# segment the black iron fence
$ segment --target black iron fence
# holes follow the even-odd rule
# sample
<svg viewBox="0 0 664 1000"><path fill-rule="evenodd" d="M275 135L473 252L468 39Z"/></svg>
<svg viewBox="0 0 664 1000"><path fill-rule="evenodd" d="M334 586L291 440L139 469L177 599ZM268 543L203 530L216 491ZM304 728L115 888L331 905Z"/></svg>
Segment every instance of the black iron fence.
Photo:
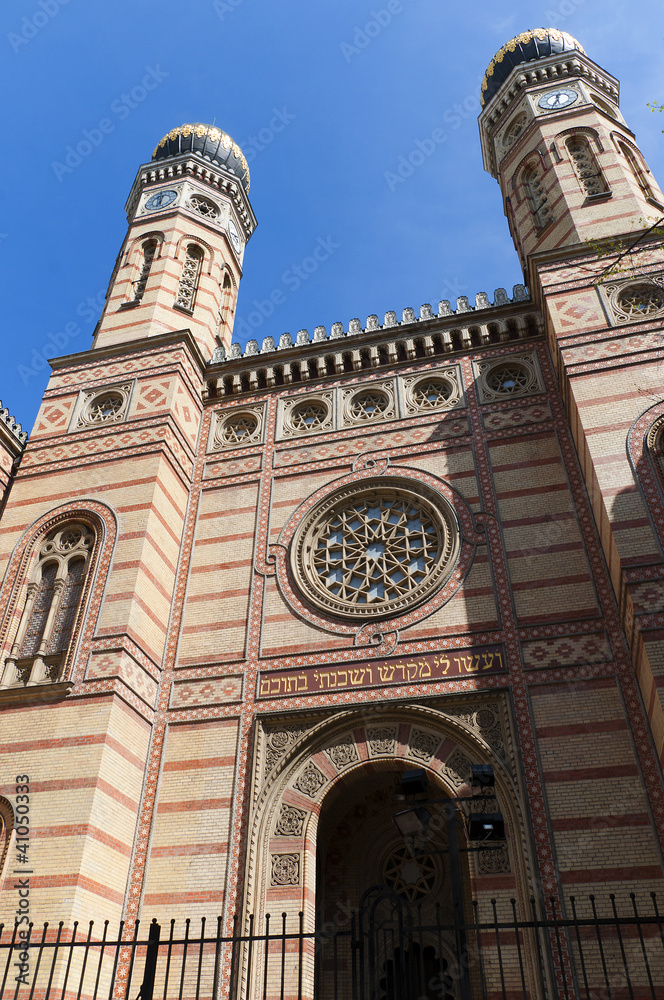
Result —
<svg viewBox="0 0 664 1000"><path fill-rule="evenodd" d="M615 896L567 900L566 914L558 913L552 900L538 909L533 900L528 914L519 914L515 900L472 905L462 925L438 905L427 908L409 905L389 890L379 889L359 910L351 911L313 931L305 931L303 917L266 916L259 927L252 916L242 929L236 921L231 935L223 935L221 917L214 923L185 921L182 930L152 922L147 929L137 921L129 936L121 922L117 934L110 935L108 923L66 926L0 925L0 1000L137 1000L222 1000L464 1000L623 1000L664 1000L664 922L655 893L639 902L633 892L618 901Z"/></svg>

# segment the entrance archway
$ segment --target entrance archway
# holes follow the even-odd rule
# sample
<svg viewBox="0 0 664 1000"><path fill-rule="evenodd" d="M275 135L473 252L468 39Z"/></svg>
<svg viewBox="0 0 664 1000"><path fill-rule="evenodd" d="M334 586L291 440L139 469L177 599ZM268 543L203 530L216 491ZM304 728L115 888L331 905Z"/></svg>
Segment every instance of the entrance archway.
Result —
<svg viewBox="0 0 664 1000"><path fill-rule="evenodd" d="M331 790L321 809L318 826L316 904L316 999L326 1000L341 996L362 995L380 1000L403 1000L411 996L423 1000L458 999L454 986L458 965L446 820L434 815L432 834L425 846L407 845L392 820L400 805L395 799L400 771L396 762L385 762L378 772L371 764L355 770L348 780ZM470 899L470 881L466 854L461 855L461 876L465 901ZM448 797L451 791L440 784L431 791L437 799ZM458 837L464 837L461 825L457 825Z"/></svg>
<svg viewBox="0 0 664 1000"><path fill-rule="evenodd" d="M503 692L481 699L469 696L436 704L400 704L390 711L364 708L342 709L324 718L269 717L259 722L244 890L242 933L265 928L266 919L282 918L294 940L303 929L299 960L286 965L284 989L311 1000L320 984L330 985L316 970L342 968L328 957L321 966L320 953L333 945L336 925L339 941L351 934L354 906L356 929L370 906L382 928L391 911L397 921L405 903L417 920L420 901L423 915L437 913L443 926L439 935L413 939L418 948L379 949L382 965L372 1000L404 1000L384 992L406 970L424 966L424 980L447 975L461 950L446 916L450 906L444 854L418 872L402 868L409 860L397 852L403 848L391 820L400 805L391 800L399 771L424 767L435 797L456 796L463 788L473 763L491 763L495 767L497 806L505 818L507 847L499 856L465 855L462 885L458 894L468 906L471 888L480 916L491 913L492 897L515 898L516 912L527 920L529 899L536 891L530 875L531 840L525 822L528 815L514 744L509 706ZM244 950L238 971L246 976L249 963L252 995L260 996L268 979L261 942ZM534 954L529 948L524 972L536 996ZM439 814L434 832L439 847L445 848L446 822ZM346 849L344 823L354 822L353 850ZM356 962L370 951L366 935L355 950ZM502 949L512 962L513 942ZM335 845L348 857L335 856ZM421 879L423 896L417 899ZM338 996L354 994L339 990ZM265 995L272 1000L271 986Z"/></svg>

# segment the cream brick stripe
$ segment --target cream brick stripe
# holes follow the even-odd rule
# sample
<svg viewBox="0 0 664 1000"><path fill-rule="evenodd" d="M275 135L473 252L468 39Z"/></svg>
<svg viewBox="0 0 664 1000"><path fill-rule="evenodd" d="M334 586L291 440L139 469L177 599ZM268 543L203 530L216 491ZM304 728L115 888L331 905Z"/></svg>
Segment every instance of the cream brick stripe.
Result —
<svg viewBox="0 0 664 1000"><path fill-rule="evenodd" d="M130 764L142 772L143 768L143 760L132 753L130 749L106 732L102 732L89 736L79 736L51 738L45 740L13 741L6 745L0 743L0 753L8 753L12 754L48 750L51 757L56 750L77 746L106 746L119 754Z"/></svg>
<svg viewBox="0 0 664 1000"><path fill-rule="evenodd" d="M39 837L85 837L103 844L122 856L129 857L131 853L131 844L122 842L111 836L105 831L90 824L70 824L61 826L46 827L40 826L39 831Z"/></svg>

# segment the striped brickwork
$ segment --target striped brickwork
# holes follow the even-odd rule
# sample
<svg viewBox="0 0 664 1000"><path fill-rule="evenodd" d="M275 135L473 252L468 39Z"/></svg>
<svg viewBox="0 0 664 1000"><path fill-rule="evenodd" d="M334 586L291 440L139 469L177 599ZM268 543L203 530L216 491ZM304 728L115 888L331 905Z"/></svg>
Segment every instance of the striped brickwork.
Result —
<svg viewBox="0 0 664 1000"><path fill-rule="evenodd" d="M645 441L649 431L659 416L658 402L663 388L661 353L661 320L626 323L614 319L601 296L601 291L567 261L564 265L550 266L540 272L551 318L550 341L558 355L570 424L579 454L613 587L621 606L623 625L631 644L632 657L660 757L664 754L664 720L659 642L661 599L662 520L658 513L661 503L661 482ZM638 280L640 266L646 274L656 272L661 255L660 240L653 241L626 273L604 274L612 259L594 263L584 258L583 268L596 271L600 288L613 280Z"/></svg>
<svg viewBox="0 0 664 1000"><path fill-rule="evenodd" d="M567 909L571 895L661 891L664 797L658 760L664 738L659 682L664 670L664 593L661 589L664 494L644 438L659 415L660 322L618 323L585 269L596 257L555 248L613 232L642 204L606 131L600 161L614 196L583 207L570 163L553 158L548 177L555 216L546 234L536 234L516 192L510 208L522 249L543 251L534 288L544 307L515 304L486 307L480 327L452 339L456 318L428 316L425 337L405 319L382 355L361 330L348 367L339 349L301 344L305 365L299 368L248 352L207 368L215 343L221 282L229 272L239 280L239 261L213 227L178 210L159 217L160 248L142 299L126 308L137 274L136 246L157 228L157 218L133 220L93 350L58 360L0 525L0 638L4 663L13 650L33 587L37 548L53 524L82 519L94 535L82 605L62 664L42 683L9 682L2 687L1 794L12 801L16 774L29 774L32 800L31 910L36 920L109 918L174 920L221 915L224 931L281 912L313 932L322 896L324 917L358 903L367 882L384 877L385 859L400 843L391 824L391 791L401 770L424 767L435 797L467 796L470 763L492 763L508 841L500 855L464 859L463 883L488 913L494 898L527 917L530 897ZM308 594L292 555L309 512L357 486L379 491L384 481L435 499L457 533L453 565L436 590L377 619L331 615ZM195 237L206 252L192 317L173 308L186 240ZM581 107L565 122L548 116L508 154L507 189L520 156L557 138L559 129L601 117ZM415 379L436 377L452 360L458 392L448 405L418 407L407 394ZM314 431L287 425L297 403L334 398L334 419ZM367 387L386 392L386 413L355 420L346 403ZM245 442L223 436L224 421L242 414L256 418ZM7 865L0 900L4 917L14 913L13 872ZM526 381L513 393L489 378L507 366ZM436 813L434 834L442 851L450 829ZM450 899L441 861L438 890L445 906ZM93 403L114 398L111 416ZM506 960L516 978L517 958L507 949ZM536 981L533 955L524 975Z"/></svg>

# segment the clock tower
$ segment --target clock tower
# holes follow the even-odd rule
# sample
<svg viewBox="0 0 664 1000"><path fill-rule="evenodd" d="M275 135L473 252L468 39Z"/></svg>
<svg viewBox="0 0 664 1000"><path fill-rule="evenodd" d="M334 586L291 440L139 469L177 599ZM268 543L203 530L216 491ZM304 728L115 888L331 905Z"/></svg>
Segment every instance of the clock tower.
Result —
<svg viewBox="0 0 664 1000"><path fill-rule="evenodd" d="M112 276L102 316L96 330L93 347L102 348L188 328L206 360L215 352L223 357L231 341L236 303L245 246L257 224L248 197L250 179L247 162L239 146L223 130L197 122L173 129L158 144L149 163L140 167L126 205L129 228Z"/></svg>
<svg viewBox="0 0 664 1000"><path fill-rule="evenodd" d="M619 82L591 60L573 37L554 29L523 32L500 49L488 67L482 87L483 110L479 120L485 168L499 181L510 229L525 271L532 256L587 242L619 238L627 232L639 233L664 212L664 198L619 110Z"/></svg>
<svg viewBox="0 0 664 1000"><path fill-rule="evenodd" d="M658 626L659 596L644 602L650 580L659 579L664 551L664 522L658 497L664 485L664 373L662 339L664 316L664 197L620 111L618 81L589 58L576 38L552 28L523 32L505 44L489 64L482 85L482 109L479 122L485 168L499 181L510 229L533 298L540 306L552 357L621 616L659 753L664 753L664 712L661 667L664 645Z"/></svg>

